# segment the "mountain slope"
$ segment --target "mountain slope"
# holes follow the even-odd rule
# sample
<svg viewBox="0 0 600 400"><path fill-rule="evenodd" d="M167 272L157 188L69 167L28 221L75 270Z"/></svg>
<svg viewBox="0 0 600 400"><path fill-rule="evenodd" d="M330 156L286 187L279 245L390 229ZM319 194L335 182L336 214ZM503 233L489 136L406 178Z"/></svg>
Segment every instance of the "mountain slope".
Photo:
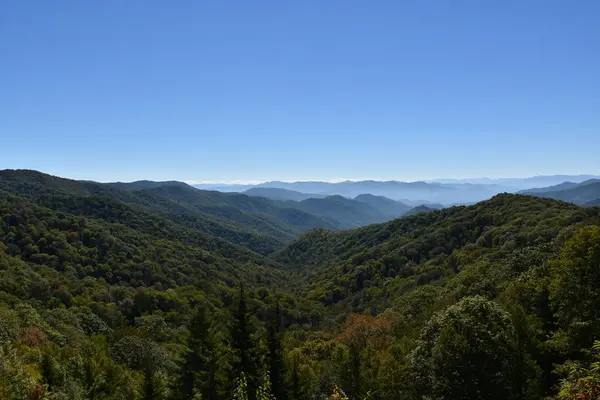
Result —
<svg viewBox="0 0 600 400"><path fill-rule="evenodd" d="M0 215L11 216L5 220L9 227L36 226L35 230L25 229L15 236L5 229L0 238L6 247L5 254L18 257L30 263L50 266L61 269L70 260L77 260L72 266L79 275L103 279L110 284L125 282L132 286L161 284L162 287L191 284L207 274L235 276L238 263L249 261L265 265L265 260L249 250L229 242L176 224L154 214L100 197L42 196L40 202L33 202L24 197L0 192ZM168 259L176 254L177 262Z"/></svg>
<svg viewBox="0 0 600 400"><path fill-rule="evenodd" d="M424 212L428 212L436 210L436 208L433 208L426 205L420 205L415 207L414 207L409 210L405 213L406 216L410 216L418 214Z"/></svg>
<svg viewBox="0 0 600 400"><path fill-rule="evenodd" d="M599 199L593 200L588 202L583 205L587 206L600 206L600 197Z"/></svg>
<svg viewBox="0 0 600 400"><path fill-rule="evenodd" d="M68 179L58 177L32 170L11 170L0 170L0 190L4 190L10 192L34 196L46 194L58 194L78 196L98 196L114 198L119 198L125 200L133 200L133 197L110 186L95 182L89 181L79 181Z"/></svg>
<svg viewBox="0 0 600 400"><path fill-rule="evenodd" d="M264 183L256 186L263 188L280 188L307 193L313 193L329 195L337 195L353 198L365 193L386 197L395 200L407 199L412 200L420 200L424 199L430 202L450 203L454 202L483 200L498 192L483 186L456 187L437 183L385 181L347 181L335 183L323 182L275 182Z"/></svg>
<svg viewBox="0 0 600 400"><path fill-rule="evenodd" d="M373 223L386 221L391 218L369 204L340 196L329 196L322 199L317 199L311 198L298 203L286 202L290 207L294 207L304 211L330 220L334 220L338 222L338 228L343 229L368 225Z"/></svg>
<svg viewBox="0 0 600 400"><path fill-rule="evenodd" d="M140 196L163 199L172 202L178 206L193 211L209 215L249 227L258 231L279 237L293 237L299 233L315 227L334 227L331 223L318 217L290 207L286 207L283 203L273 201L265 198L249 196L237 193L223 193L215 191L203 191L187 186L176 186L168 185L134 193Z"/></svg>
<svg viewBox="0 0 600 400"><path fill-rule="evenodd" d="M172 181L164 182L141 181L130 183L114 183L104 184L86 181L78 181L56 177L35 171L25 170L0 170L0 189L13 193L34 196L73 196L77 197L94 196L103 197L115 202L142 208L148 212L157 212L171 221L245 246L259 253L264 254L274 251L286 240L290 240L306 230L317 227L334 228L335 224L331 222L297 209L286 207L283 203L235 193L228 194L212 191L201 191L181 182Z"/></svg>
<svg viewBox="0 0 600 400"><path fill-rule="evenodd" d="M106 183L105 185L121 190L136 190L151 189L166 186L179 186L184 187L188 186L186 183L178 181L158 181L140 180L142 181L126 182L114 182Z"/></svg>
<svg viewBox="0 0 600 400"><path fill-rule="evenodd" d="M592 179L578 184L572 184L568 182L554 187L536 189L533 191L527 191L523 194L530 194L541 197L551 198L556 200L560 200L582 205L600 198L600 180L596 179Z"/></svg>
<svg viewBox="0 0 600 400"><path fill-rule="evenodd" d="M393 200L383 196L377 196L370 194L362 194L354 198L355 201L358 201L369 205L380 213L391 219L397 218L405 214L409 210L411 209L411 206L398 201Z"/></svg>
<svg viewBox="0 0 600 400"><path fill-rule="evenodd" d="M250 196L254 196L263 197L275 200L285 201L289 200L299 202L311 198L323 198L327 195L320 194L316 194L304 193L292 190L277 188L258 187L254 187L243 192L245 194Z"/></svg>
<svg viewBox="0 0 600 400"><path fill-rule="evenodd" d="M600 217L598 209L586 209L573 205L535 197L504 194L472 206L459 206L405 217L389 222L347 231L335 232L323 229L310 231L277 255L278 260L306 276L305 295L328 304L340 302L346 306L360 294L372 304L381 306L385 296L381 288L398 283L414 285L438 280L457 273L464 265L472 264L475 259L490 260L496 257L505 257L512 252L528 246L550 243L556 236L560 228L579 222L598 223ZM400 286L393 290L396 296L401 294Z"/></svg>
<svg viewBox="0 0 600 400"><path fill-rule="evenodd" d="M578 186L578 183L566 181L556 185L545 187L527 189L519 192L519 193L524 194L532 194L550 192L565 190L573 188Z"/></svg>

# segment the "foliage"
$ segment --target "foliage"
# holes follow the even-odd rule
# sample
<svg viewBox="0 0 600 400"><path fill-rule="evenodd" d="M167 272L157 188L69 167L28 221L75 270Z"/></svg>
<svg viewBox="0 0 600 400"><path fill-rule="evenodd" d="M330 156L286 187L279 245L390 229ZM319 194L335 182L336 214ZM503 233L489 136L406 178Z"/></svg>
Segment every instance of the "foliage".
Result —
<svg viewBox="0 0 600 400"><path fill-rule="evenodd" d="M229 399L268 398L300 400L333 398L361 399L459 398L539 399L552 396L565 399L592 393L597 384L597 366L587 350L600 336L600 293L598 289L600 257L600 210L536 197L504 194L474 205L428 212L348 231L312 230L289 243L297 234L322 222L270 201L237 194L195 193L185 184L148 182L132 187L65 180L31 171L0 172L0 398L28 399Z"/></svg>
<svg viewBox="0 0 600 400"><path fill-rule="evenodd" d="M577 363L572 363L569 367L568 377L561 381L559 392L556 397L557 400L595 400L600 398L600 341L596 341L592 349L594 361L587 367L583 367Z"/></svg>
<svg viewBox="0 0 600 400"><path fill-rule="evenodd" d="M580 348L589 346L600 331L600 288L598 284L600 280L600 226L591 226L580 229L563 247L558 258L551 263L551 271L550 297L556 308L556 316L561 326L575 342L575 346Z"/></svg>
<svg viewBox="0 0 600 400"><path fill-rule="evenodd" d="M423 395L432 399L458 398L469 399L483 398L494 399L516 399L518 391L515 385L514 366L516 365L515 356L517 349L515 331L508 314L496 304L481 297L466 297L456 304L435 315L427 324L421 334L410 360L410 365L416 384L417 398Z"/></svg>

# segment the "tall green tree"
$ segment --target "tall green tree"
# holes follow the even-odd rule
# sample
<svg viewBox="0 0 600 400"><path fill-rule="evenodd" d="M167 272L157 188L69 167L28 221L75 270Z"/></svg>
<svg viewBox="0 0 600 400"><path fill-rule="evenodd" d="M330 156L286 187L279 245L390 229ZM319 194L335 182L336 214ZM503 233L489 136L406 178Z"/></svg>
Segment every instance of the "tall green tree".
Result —
<svg viewBox="0 0 600 400"><path fill-rule="evenodd" d="M185 355L181 368L177 391L179 399L188 399L193 397L195 393L201 393L204 399L212 400L217 398L217 392L215 376L216 363L215 344L211 332L211 319L204 307L197 310L189 324L188 329L190 333L187 345L188 349Z"/></svg>
<svg viewBox="0 0 600 400"><path fill-rule="evenodd" d="M144 383L142 397L143 400L164 400L168 398L167 386L163 377L159 373L155 367L148 360L144 367Z"/></svg>
<svg viewBox="0 0 600 400"><path fill-rule="evenodd" d="M244 284L243 281L240 281L237 308L234 315L234 321L232 329L232 341L234 353L236 358L234 362L234 373L236 377L244 376L247 381L250 400L254 400L256 390L258 387L258 370L254 355L254 345L252 337L253 329L250 313L248 307Z"/></svg>
<svg viewBox="0 0 600 400"><path fill-rule="evenodd" d="M516 364L515 355L518 349L515 331L508 314L500 308L498 304L478 296L463 299L458 303L433 316L422 331L418 345L411 356L410 367L414 373L415 391L415 398L446 399L479 399L504 400L517 399L520 391L515 386L515 378L514 373Z"/></svg>
<svg viewBox="0 0 600 400"><path fill-rule="evenodd" d="M578 349L590 347L595 339L600 337L600 278L600 226L589 226L582 229L568 240L561 250L558 258L551 263L551 271L550 298L556 310L556 316L562 329L566 334L568 345L571 349Z"/></svg>
<svg viewBox="0 0 600 400"><path fill-rule="evenodd" d="M294 353L292 357L291 363L292 363L290 374L289 392L291 400L302 400L303 396L301 383L300 368L300 363L298 354Z"/></svg>
<svg viewBox="0 0 600 400"><path fill-rule="evenodd" d="M268 366L271 390L277 400L284 400L287 398L284 384L285 373L285 369L283 357L283 351L281 343L281 312L279 302L277 301L269 322L267 329L268 355Z"/></svg>

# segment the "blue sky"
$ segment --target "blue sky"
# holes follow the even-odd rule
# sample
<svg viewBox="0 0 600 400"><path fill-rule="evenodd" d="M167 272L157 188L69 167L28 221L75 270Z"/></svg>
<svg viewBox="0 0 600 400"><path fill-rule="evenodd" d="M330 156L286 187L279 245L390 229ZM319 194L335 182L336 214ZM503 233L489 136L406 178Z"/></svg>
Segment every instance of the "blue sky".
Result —
<svg viewBox="0 0 600 400"><path fill-rule="evenodd" d="M68 177L103 181L140 179L202 181L231 181L369 179L413 180L446 177L519 177L540 174L600 173L600 2L596 0L376 1L341 0L175 1L21 1L0 1L0 168L29 168Z"/></svg>

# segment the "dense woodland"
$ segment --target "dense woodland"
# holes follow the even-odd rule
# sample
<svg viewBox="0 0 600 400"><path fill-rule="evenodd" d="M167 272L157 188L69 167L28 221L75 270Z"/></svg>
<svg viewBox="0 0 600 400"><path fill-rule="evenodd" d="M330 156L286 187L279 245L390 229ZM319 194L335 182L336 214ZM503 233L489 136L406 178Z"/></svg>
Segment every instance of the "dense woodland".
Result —
<svg viewBox="0 0 600 400"><path fill-rule="evenodd" d="M328 399L600 399L600 209L526 195L501 194L477 204L429 211L352 230L335 231L339 221L261 197L201 191L178 182L123 184L105 184L67 180L31 171L0 171L0 399L261 399L291 400Z"/></svg>

